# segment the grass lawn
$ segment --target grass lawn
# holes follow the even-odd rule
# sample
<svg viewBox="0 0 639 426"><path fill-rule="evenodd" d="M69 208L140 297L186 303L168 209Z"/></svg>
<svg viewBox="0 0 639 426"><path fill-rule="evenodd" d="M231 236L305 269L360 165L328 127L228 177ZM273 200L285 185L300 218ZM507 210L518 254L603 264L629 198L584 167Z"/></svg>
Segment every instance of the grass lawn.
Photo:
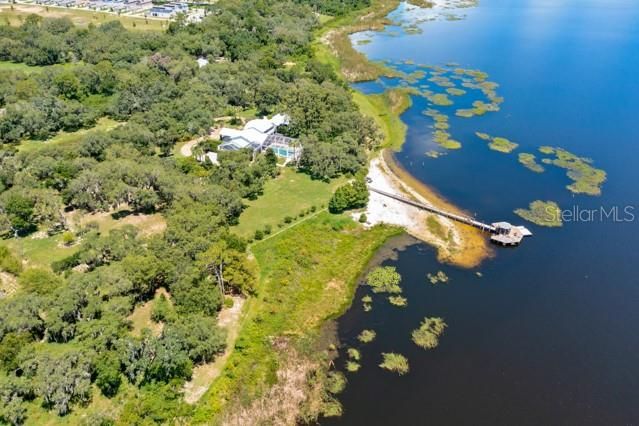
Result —
<svg viewBox="0 0 639 426"><path fill-rule="evenodd" d="M311 345L325 320L336 317L344 311L351 302L359 275L377 249L389 238L400 233L398 228L382 226L366 230L346 216L337 216L324 212L290 230L254 246L253 252L260 268L260 277L256 296L247 301L246 315L235 348L222 373L203 397L196 411L195 422L215 423L224 408L233 409L225 404L240 401L245 403L260 395L267 386L274 383L278 366L284 362L285 353L279 353L272 344L277 338L283 338L295 345Z"/></svg>
<svg viewBox="0 0 639 426"><path fill-rule="evenodd" d="M83 136L89 132L98 130L107 131L111 130L118 126L121 123L111 119L104 117L99 120L93 128L79 130L75 132L60 132L52 138L43 141L41 140L30 140L22 141L18 147L19 151L27 152L36 150L43 147L53 145L63 145L77 143Z"/></svg>
<svg viewBox="0 0 639 426"><path fill-rule="evenodd" d="M21 71L29 73L30 72L42 70L45 67L35 66L30 66L23 63L17 63L6 61L0 61L0 71Z"/></svg>
<svg viewBox="0 0 639 426"><path fill-rule="evenodd" d="M16 4L12 5L0 5L0 22L12 25L20 25L29 14L36 14L46 17L56 18L67 17L76 25L85 27L92 23L97 25L114 20L119 20L125 28L132 30L147 31L145 30L158 31L162 31L168 28L168 21L157 19L146 19L143 17L121 16L114 14L85 10L80 10L62 7L46 6L22 4Z"/></svg>
<svg viewBox="0 0 639 426"><path fill-rule="evenodd" d="M344 178L334 180L329 183L312 179L307 175L290 168L284 168L278 177L266 183L263 195L256 200L252 200L245 202L248 206L243 212L239 220L239 225L234 228L235 233L245 237L253 237L254 232L259 229L263 229L265 225L271 225L274 233L279 230L278 224L281 224L286 216L296 217L302 211L315 206L319 210L322 205L327 205L335 188L344 182Z"/></svg>
<svg viewBox="0 0 639 426"><path fill-rule="evenodd" d="M3 242L6 246L10 248L12 252L20 258L28 260L28 265L33 266L38 266L49 267L52 262L60 260L71 255L77 250L79 246L65 247L62 243L62 236L61 234L43 238L34 238L30 236L17 239L12 238Z"/></svg>

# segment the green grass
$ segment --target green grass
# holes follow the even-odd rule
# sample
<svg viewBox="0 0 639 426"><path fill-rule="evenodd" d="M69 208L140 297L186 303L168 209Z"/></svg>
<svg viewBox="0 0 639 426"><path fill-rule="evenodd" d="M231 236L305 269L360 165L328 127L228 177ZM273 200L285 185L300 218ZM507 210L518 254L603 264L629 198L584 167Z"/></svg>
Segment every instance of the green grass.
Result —
<svg viewBox="0 0 639 426"><path fill-rule="evenodd" d="M376 250L389 238L399 233L400 229L383 226L366 230L345 216L336 216L323 212L317 216L269 240L254 246L252 250L260 268L260 276L256 297L247 300L246 316L236 343L236 349L230 357L221 376L215 381L196 409L195 422L215 423L225 408L232 409L234 403L240 401L246 403L259 396L267 387L275 382L277 368L285 353L278 354L272 343L283 337L293 344L312 341L318 337L320 327L326 320L340 315L351 303L355 290L358 276Z"/></svg>
<svg viewBox="0 0 639 426"><path fill-rule="evenodd" d="M66 247L62 243L62 234L44 238L34 238L30 236L17 239L12 239L6 240L3 244L10 248L13 253L22 259L26 259L30 266L38 266L49 267L52 262L60 260L75 253L79 246Z"/></svg>
<svg viewBox="0 0 639 426"><path fill-rule="evenodd" d="M40 140L30 140L22 141L18 147L18 150L24 152L30 152L48 146L56 145L60 146L72 144L79 142L83 136L92 131L108 131L113 129L118 126L120 122L104 117L99 119L95 126L91 128L79 130L75 132L60 132L53 137L44 141Z"/></svg>
<svg viewBox="0 0 639 426"><path fill-rule="evenodd" d="M119 16L116 14L86 10L79 10L62 7L46 6L22 4L16 4L12 5L4 5L0 6L0 23L7 23L14 26L21 25L29 14L36 14L46 17L56 18L67 17L76 25L82 27L86 27L90 24L99 25L103 23L116 20L120 21L126 29L138 31L162 31L168 29L168 21L157 19L146 19L143 17Z"/></svg>
<svg viewBox="0 0 639 426"><path fill-rule="evenodd" d="M401 375L408 373L409 369L409 365L408 361L406 357L400 354L394 353L383 353L383 362L379 366L384 369L397 373Z"/></svg>
<svg viewBox="0 0 639 426"><path fill-rule="evenodd" d="M6 61L0 61L0 71L20 71L29 73L31 72L38 71L44 69L44 67L36 66L30 66L23 63L17 63Z"/></svg>
<svg viewBox="0 0 639 426"><path fill-rule="evenodd" d="M407 128L406 124L401 121L400 116L404 111L410 107L411 103L409 93L400 89L396 89L390 95L388 91L382 94L366 95L356 91L353 95L353 98L363 114L372 118L384 135L384 140L381 146L399 150L405 140Z"/></svg>
<svg viewBox="0 0 639 426"><path fill-rule="evenodd" d="M344 179L335 179L329 183L312 179L306 174L300 173L290 168L284 168L278 177L266 183L263 195L256 200L252 200L245 202L248 206L242 213L239 220L239 224L233 229L237 234L249 238L253 237L256 230L262 230L267 225L271 225L273 234L279 230L278 224L283 224L284 218L288 216L293 218L299 215L303 210L307 210L314 206L320 211L322 205L326 206L336 188L346 180Z"/></svg>
<svg viewBox="0 0 639 426"><path fill-rule="evenodd" d="M412 332L412 339L415 344L425 349L432 349L438 346L439 342L439 338L443 333L447 325L441 317L432 317L430 318L425 318L420 325L420 327Z"/></svg>

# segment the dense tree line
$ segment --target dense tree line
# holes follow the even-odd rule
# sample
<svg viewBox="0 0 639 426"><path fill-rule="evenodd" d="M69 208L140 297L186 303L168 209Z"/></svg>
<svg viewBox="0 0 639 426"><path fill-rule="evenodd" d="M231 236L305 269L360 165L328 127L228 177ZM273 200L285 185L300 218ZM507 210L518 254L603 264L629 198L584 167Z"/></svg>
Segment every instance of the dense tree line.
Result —
<svg viewBox="0 0 639 426"><path fill-rule="evenodd" d="M125 380L139 390L125 406L119 420L130 423L153 420L161 424L188 414L189 408L181 400L179 390L196 365L210 361L225 348L225 335L217 326L216 316L227 294L255 292L255 267L246 254L246 242L229 231L243 210L243 199L254 199L262 193L265 182L278 174L274 153L220 152L218 165L203 165L192 159L176 159L171 155L176 143L206 133L216 117L252 109L261 114L287 112L292 123L281 131L300 139L305 149L300 166L315 178L326 179L358 172L378 137L371 121L363 118L333 71L312 58L312 30L319 24L310 6L287 1L221 0L203 22L194 26L179 19L164 33L126 31L117 21L81 29L64 19L44 19L33 15L18 27L0 26L0 60L20 62L45 68L0 72L0 236L7 238L43 230L54 233L68 229L69 211L97 212L160 213L168 223L165 232L146 238L130 225L104 233L90 223L76 230L74 254L51 264L51 268L23 267L15 255L0 245L0 270L16 275L20 289L13 296L0 300L0 423L21 424L27 419L27 404L37 401L60 416L91 400L94 384L107 398L118 394ZM60 131L88 129L104 116L121 122L113 130L88 130L76 144L46 144L30 150L17 149L25 139L45 140ZM134 335L128 316L143 303L154 299L153 320L164 324L160 332ZM321 12L340 14L365 3L340 1L313 4ZM208 57L210 64L199 69L195 60L199 56ZM89 419L96 425L105 419Z"/></svg>

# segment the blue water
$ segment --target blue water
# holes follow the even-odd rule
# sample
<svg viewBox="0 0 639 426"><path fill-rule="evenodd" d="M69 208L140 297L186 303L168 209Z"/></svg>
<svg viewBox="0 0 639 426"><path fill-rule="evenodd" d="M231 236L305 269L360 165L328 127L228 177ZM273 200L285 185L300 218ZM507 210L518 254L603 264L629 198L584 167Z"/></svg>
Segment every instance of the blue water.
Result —
<svg viewBox="0 0 639 426"><path fill-rule="evenodd" d="M418 24L424 33L416 35L365 34L373 42L356 47L374 60L442 65L451 62L487 72L505 100L500 111L469 119L454 117L455 106L450 108L452 137L462 142L464 147L434 160L423 155L431 147L432 120L421 113L429 104L423 97L413 96L413 106L401 117L408 126L407 142L396 158L409 172L479 218L524 223L512 210L537 199L554 200L564 209L629 208L636 220L620 223L610 219L568 223L556 230L525 223L536 234L517 249L495 249L495 256L476 269L484 276L436 263L433 250L421 244L413 245L384 263L399 268L409 305L405 310L390 306L381 296L375 296L373 312L364 313L358 300L368 291L361 287L354 305L339 322L340 338L345 345L362 349L362 370L348 375L348 387L340 397L345 410L342 418L321 423L364 424L508 425L539 424L616 425L639 424L639 278L637 274L639 229L639 129L639 1L524 1L484 0L479 7L458 11L466 17L459 21L440 20ZM558 146L591 159L609 174L599 197L572 194L564 187L570 183L563 170L547 165L545 174L534 174L517 163L517 152L535 152L540 145ZM410 334L424 316L443 316L449 326L436 349L426 352L410 342ZM412 371L401 378L378 368L382 352L396 351L408 356ZM474 135L475 130L506 137L521 145L510 155L492 151ZM442 269L452 277L450 284L433 287L426 283L425 274ZM368 346L360 345L355 338L364 327L377 330L378 339ZM367 93L381 90L378 82L355 85ZM409 18L412 12L401 9L394 16ZM413 66L397 65L405 71Z"/></svg>

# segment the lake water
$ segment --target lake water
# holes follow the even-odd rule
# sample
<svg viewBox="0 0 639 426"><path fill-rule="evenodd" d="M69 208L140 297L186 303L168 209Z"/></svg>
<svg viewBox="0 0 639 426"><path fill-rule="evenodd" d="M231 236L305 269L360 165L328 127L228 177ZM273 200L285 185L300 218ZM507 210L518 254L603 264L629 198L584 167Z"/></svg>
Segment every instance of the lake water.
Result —
<svg viewBox="0 0 639 426"><path fill-rule="evenodd" d="M389 61L408 73L416 68L402 63L442 65L451 62L487 72L505 100L500 111L469 119L454 117L455 106L450 107L451 134L464 147L434 160L423 155L432 147L432 120L421 113L429 106L425 97L413 96L413 106L401 117L408 126L407 142L395 158L413 175L438 190L451 201L488 222L502 220L528 226L535 234L517 249L495 249L496 256L472 271L437 264L433 249L421 244L413 244L382 264L396 266L401 274L408 308L391 307L383 295L374 295L373 310L365 314L359 299L370 291L362 286L352 307L339 321L339 336L344 345L361 349L363 367L356 373L347 373L348 385L340 397L345 413L338 420L323 420L321 424L550 425L616 425L639 424L639 188L639 2L626 0L590 1L528 1L484 0L479 7L450 12L464 15L464 20L440 20L419 23L422 34L407 34L394 27L385 33L357 34L354 39L371 39L371 43L356 46L373 60ZM590 158L609 175L599 197L572 194L564 187L570 183L563 170L547 165L545 174L532 173L517 162L517 152L535 152L540 145L560 146L576 154ZM554 200L564 209L628 208L637 218L622 223L609 219L565 223L561 229L542 228L526 222L512 212L536 199ZM448 326L437 348L426 352L412 343L410 335L425 316L443 316ZM378 368L382 352L400 352L409 359L411 371L402 377ZM506 137L521 145L512 155L492 151L473 133L477 131ZM451 277L450 283L436 286L427 283L426 274L442 269ZM355 338L365 327L377 331L377 339L366 346ZM412 19L420 13L403 6L393 14L396 19ZM355 85L365 92L380 91L380 82Z"/></svg>

